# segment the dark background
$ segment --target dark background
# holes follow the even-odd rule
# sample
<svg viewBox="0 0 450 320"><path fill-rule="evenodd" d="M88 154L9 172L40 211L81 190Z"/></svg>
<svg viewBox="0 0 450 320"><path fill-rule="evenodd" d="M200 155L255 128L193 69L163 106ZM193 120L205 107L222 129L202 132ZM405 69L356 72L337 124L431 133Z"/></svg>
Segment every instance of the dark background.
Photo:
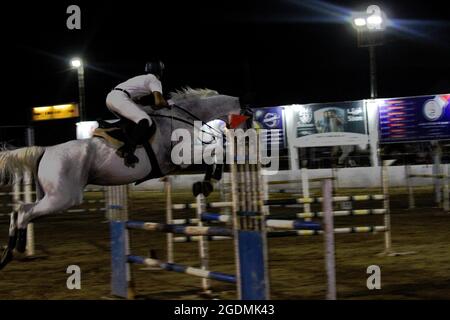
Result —
<svg viewBox="0 0 450 320"><path fill-rule="evenodd" d="M265 1L152 1L17 1L11 4L2 4L3 98L1 125L29 124L31 107L78 101L77 72L69 68L69 60L76 55L83 57L87 65L85 70L87 118L93 120L99 117L112 118L104 103L106 94L118 83L142 72L146 59L161 58L168 68L163 83L165 93L183 86L211 88L225 94L240 96L249 91L256 92L256 105L264 106L301 103L355 100L369 97L369 66L367 49L357 47L355 31L346 19L352 11L363 11L370 4L378 4L393 21L394 26L386 31L386 45L377 48L378 97L410 96L450 92L450 23L444 2L424 1L326 1L295 0ZM40 124L47 129L40 143L47 144L69 140L66 134L74 130L73 121L53 122ZM82 30L68 30L66 26L66 9L69 4L78 4L81 8Z"/></svg>

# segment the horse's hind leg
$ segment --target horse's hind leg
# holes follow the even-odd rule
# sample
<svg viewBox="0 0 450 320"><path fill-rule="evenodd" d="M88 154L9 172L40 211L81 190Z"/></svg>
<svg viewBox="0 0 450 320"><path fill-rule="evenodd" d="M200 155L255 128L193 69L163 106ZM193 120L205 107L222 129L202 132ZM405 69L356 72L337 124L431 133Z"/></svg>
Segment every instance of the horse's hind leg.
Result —
<svg viewBox="0 0 450 320"><path fill-rule="evenodd" d="M77 205L82 203L82 191L76 196L62 193L57 196L45 195L42 199L35 203L22 204L17 213L12 213L9 234L9 240L8 245L4 250L0 259L0 270L2 269L12 260L14 249L21 253L25 251L26 247L27 231L27 225L35 219L41 217L64 210L72 206Z"/></svg>
<svg viewBox="0 0 450 320"><path fill-rule="evenodd" d="M7 245L4 249L0 257L0 270L4 268L13 258L13 251L16 246L18 234L17 221L17 212L13 211L10 215L9 239Z"/></svg>
<svg viewBox="0 0 450 320"><path fill-rule="evenodd" d="M30 222L38 218L67 209L73 206L81 204L83 200L82 197L82 191L76 196L68 194L63 194L62 192L56 196L47 195L37 202L30 204L23 204L19 209L17 221L17 226L18 230L17 237L17 244L16 249L21 253L25 251L26 245L26 238L27 227Z"/></svg>

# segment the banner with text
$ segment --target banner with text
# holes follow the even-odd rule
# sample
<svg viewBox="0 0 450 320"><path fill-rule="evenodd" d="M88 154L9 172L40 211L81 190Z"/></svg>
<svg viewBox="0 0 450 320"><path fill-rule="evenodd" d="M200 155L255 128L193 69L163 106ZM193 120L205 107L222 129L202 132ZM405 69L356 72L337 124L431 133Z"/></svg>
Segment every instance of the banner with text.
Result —
<svg viewBox="0 0 450 320"><path fill-rule="evenodd" d="M379 116L380 143L386 143L414 141L441 140L450 139L450 108L449 104L450 98L450 94L415 97L405 98L398 98L378 100Z"/></svg>
<svg viewBox="0 0 450 320"><path fill-rule="evenodd" d="M295 147L316 147L327 146L350 145L364 145L368 144L368 136L366 120L366 114L363 101L354 101L350 102L344 102L320 104L312 104L291 106L291 115L293 119L292 123L294 127L287 130L294 130L295 137L292 142Z"/></svg>

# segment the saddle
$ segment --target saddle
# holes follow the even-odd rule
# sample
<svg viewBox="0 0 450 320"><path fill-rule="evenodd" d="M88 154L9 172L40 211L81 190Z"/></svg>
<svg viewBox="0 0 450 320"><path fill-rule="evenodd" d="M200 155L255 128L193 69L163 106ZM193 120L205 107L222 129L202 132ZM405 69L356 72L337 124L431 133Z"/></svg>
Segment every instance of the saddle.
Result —
<svg viewBox="0 0 450 320"><path fill-rule="evenodd" d="M136 124L128 119L122 118L111 123L101 119L97 120L99 127L94 130L93 135L94 137L98 137L103 139L112 147L117 150L126 144L128 134ZM163 176L153 148L151 146L152 132L150 139L139 145L135 149L144 148L147 154L151 164L151 170L147 176L137 181L136 185L150 179L162 177ZM157 126L154 123L154 128Z"/></svg>

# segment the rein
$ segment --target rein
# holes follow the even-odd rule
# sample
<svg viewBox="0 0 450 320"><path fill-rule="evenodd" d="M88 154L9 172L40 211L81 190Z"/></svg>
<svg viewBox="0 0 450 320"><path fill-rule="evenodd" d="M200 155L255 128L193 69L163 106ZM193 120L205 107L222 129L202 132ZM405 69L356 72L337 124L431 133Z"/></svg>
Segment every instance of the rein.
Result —
<svg viewBox="0 0 450 320"><path fill-rule="evenodd" d="M209 135L213 137L212 141L207 143L202 141L202 144L209 144L221 137L224 139L226 138L225 134L215 128L214 128L204 121L198 117L187 110L177 105L173 104L170 109L171 111L171 115L153 114L149 114L150 117L168 118L171 119L172 124L173 120L181 122L189 125L195 128L193 121L190 121L173 115L172 111L173 107L177 108L185 113L195 120L202 122L202 126L205 125L217 134L217 135L213 134L212 132L208 132L202 129L201 132L205 134ZM173 127L171 123L171 128L173 132Z"/></svg>

